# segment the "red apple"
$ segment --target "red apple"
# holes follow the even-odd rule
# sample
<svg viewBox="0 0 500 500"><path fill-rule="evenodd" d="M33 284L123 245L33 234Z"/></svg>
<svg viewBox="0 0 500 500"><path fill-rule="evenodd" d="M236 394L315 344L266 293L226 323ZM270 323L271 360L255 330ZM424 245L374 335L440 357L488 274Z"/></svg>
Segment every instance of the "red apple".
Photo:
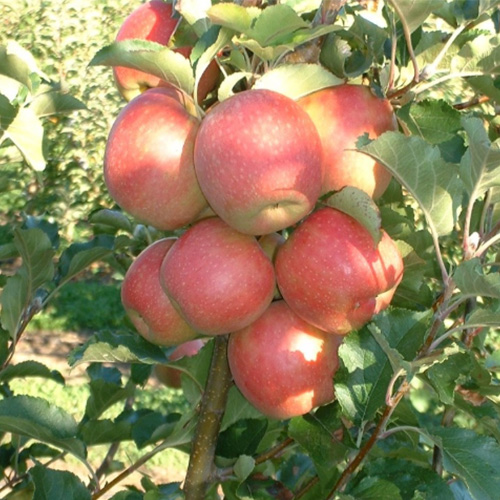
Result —
<svg viewBox="0 0 500 500"><path fill-rule="evenodd" d="M142 39L168 46L179 22L179 18L174 17L172 5L162 0L150 0L132 11L121 26L116 37L116 41L121 41L129 39ZM169 85L158 77L135 69L123 67L113 67L113 74L115 83L121 95L129 101L148 88ZM220 72L217 64L214 60L207 68L201 77L198 89L198 102L202 101L213 88L219 76ZM187 58L190 54L192 47L182 47L175 49Z"/></svg>
<svg viewBox="0 0 500 500"><path fill-rule="evenodd" d="M120 207L140 221L153 226L160 230L173 230L192 222L207 208L207 203L200 189L194 169L193 158L194 141L199 125L199 120L186 111L190 101L187 95L173 89L158 88L148 90L134 99L123 108L112 127L106 146L104 161L104 177L110 194Z"/></svg>
<svg viewBox="0 0 500 500"><path fill-rule="evenodd" d="M272 300L275 284L275 279L273 265L263 251L254 237L237 232L217 217L201 220L187 230L179 239L165 258L161 268L161 281L167 294L186 320L195 330L206 335L225 334L240 329L249 324L262 314Z"/></svg>
<svg viewBox="0 0 500 500"><path fill-rule="evenodd" d="M366 155L348 149L355 149L358 138L366 133L373 140L384 132L398 129L394 112L388 100L375 96L367 86L345 84L323 89L301 98L297 102L309 115L315 124L321 138L323 148L324 176L322 194L332 191L337 191L346 186L354 186L366 192L374 198L380 197L389 185L391 174L382 166Z"/></svg>
<svg viewBox="0 0 500 500"><path fill-rule="evenodd" d="M176 388L181 388L181 371L173 366L159 364L155 365L154 372L158 380L167 387ZM197 354L201 348L205 345L205 340L201 339L195 339L181 344L173 350L169 357L169 361L175 361L185 357L191 357Z"/></svg>
<svg viewBox="0 0 500 500"><path fill-rule="evenodd" d="M278 252L275 263L278 286L284 299L295 312L305 320L325 331L342 334L361 327L376 314L388 306L403 275L403 263L401 255L392 239L384 231L377 247L367 229L353 218L338 210L327 207L314 212L298 226Z"/></svg>
<svg viewBox="0 0 500 500"><path fill-rule="evenodd" d="M129 268L124 278L121 289L121 299L126 312L139 333L142 337L155 344L165 346L177 345L192 339L198 335L185 321L174 308L162 288L160 282L160 269L162 261L175 242L176 238L165 238L155 242L140 253Z"/></svg>
<svg viewBox="0 0 500 500"><path fill-rule="evenodd" d="M316 407L332 401L334 397L333 377L338 367L338 348L343 337L330 334L322 331L309 324L295 314L285 302L281 300L272 303L263 315L247 327L230 335L228 349L228 361L236 385L249 402L265 415L272 418L285 419L304 414Z"/></svg>
<svg viewBox="0 0 500 500"><path fill-rule="evenodd" d="M320 140L315 127L308 115L290 98L270 90L249 90L234 95L219 104L207 113L200 126L195 145L195 166L201 188L215 213L233 227L243 233L258 235L274 232L296 223L313 209L321 190L322 174L322 157Z"/></svg>

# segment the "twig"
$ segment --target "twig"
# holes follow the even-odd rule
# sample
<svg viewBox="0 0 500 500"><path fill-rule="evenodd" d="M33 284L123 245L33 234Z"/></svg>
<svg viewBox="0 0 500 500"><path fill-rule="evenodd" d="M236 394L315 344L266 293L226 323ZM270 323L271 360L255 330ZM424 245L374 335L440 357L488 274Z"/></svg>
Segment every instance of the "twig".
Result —
<svg viewBox="0 0 500 500"><path fill-rule="evenodd" d="M411 33L404 17L403 13L398 5L397 1L393 0L388 0L388 2L392 7L397 14L401 21L404 35L409 54L411 59L414 70L413 82L418 84L420 76L418 65L414 51L411 39Z"/></svg>
<svg viewBox="0 0 500 500"><path fill-rule="evenodd" d="M408 381L404 379L396 394L391 400L391 405L386 405L384 411L373 432L365 444L343 472L334 487L325 500L335 500L337 492L343 489L353 473L354 473L376 442L384 430L393 412L401 400L410 389L410 385Z"/></svg>
<svg viewBox="0 0 500 500"><path fill-rule="evenodd" d="M215 472L214 458L217 439L227 399L228 392L232 382L227 359L227 349L228 337L220 335L215 337L215 345L209 374L206 386L201 402L199 419L192 446L184 488L186 500L205 500L207 489Z"/></svg>

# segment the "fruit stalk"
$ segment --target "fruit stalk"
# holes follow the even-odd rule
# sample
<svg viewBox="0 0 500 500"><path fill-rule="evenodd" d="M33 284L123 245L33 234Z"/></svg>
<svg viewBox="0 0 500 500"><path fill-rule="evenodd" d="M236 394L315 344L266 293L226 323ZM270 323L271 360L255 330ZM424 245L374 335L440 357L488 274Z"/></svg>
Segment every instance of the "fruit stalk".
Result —
<svg viewBox="0 0 500 500"><path fill-rule="evenodd" d="M184 488L186 500L205 500L207 489L215 472L214 458L217 439L226 404L228 392L232 382L231 376L227 360L227 351L228 335L219 335L214 337L215 344L208 378L203 396L201 401L199 419L192 447Z"/></svg>

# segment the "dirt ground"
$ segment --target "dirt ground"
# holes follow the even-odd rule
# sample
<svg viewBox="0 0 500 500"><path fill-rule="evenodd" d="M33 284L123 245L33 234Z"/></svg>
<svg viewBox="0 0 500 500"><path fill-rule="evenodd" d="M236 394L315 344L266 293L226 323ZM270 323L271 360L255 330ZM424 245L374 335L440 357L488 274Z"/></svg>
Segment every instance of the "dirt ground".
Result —
<svg viewBox="0 0 500 500"><path fill-rule="evenodd" d="M12 362L14 364L27 360L36 360L55 370L59 371L65 378L67 384L81 384L87 382L86 367L85 363L74 368L70 367L67 360L70 352L87 340L88 336L84 334L75 332L67 332L55 334L51 332L27 332L20 341L17 347ZM108 493L103 495L100 499L107 500L119 491L130 485L137 487L142 490L140 483L143 476L147 476L155 485L169 482L182 481L184 474L177 470L166 470L162 467L155 467L147 463L125 479ZM88 476L88 471L82 466L60 462L50 466L62 470L69 470L83 478ZM110 476L102 482L101 487L114 477ZM160 383L151 379L152 386L156 386Z"/></svg>

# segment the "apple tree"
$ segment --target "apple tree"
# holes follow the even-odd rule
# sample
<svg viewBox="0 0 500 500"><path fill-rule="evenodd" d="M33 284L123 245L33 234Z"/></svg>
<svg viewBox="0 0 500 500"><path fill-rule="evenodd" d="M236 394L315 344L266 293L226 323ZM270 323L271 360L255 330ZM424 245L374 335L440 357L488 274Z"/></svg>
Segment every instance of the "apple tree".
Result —
<svg viewBox="0 0 500 500"><path fill-rule="evenodd" d="M63 498L164 499L463 499L492 500L498 497L500 461L498 351L500 280L498 271L500 159L498 118L500 3L494 0L456 1L442 0L227 2L151 0L132 9L113 42L99 50L90 63L107 67L125 101L111 129L103 159L103 177L116 206L91 214L97 236L85 244L70 245L59 257L44 228L17 229L10 250L22 258L21 268L7 280L2 294L3 364L0 379L5 382L16 368L8 363L26 323L63 283L98 258L123 263L122 301L130 319L121 329L97 333L70 355L70 365L89 364L91 394L84 417L77 423L50 402L8 394L0 402L0 429L76 456L86 467L87 478L52 469L47 461L38 460L14 486L40 499L48 481ZM139 411L128 403L135 387L144 385L154 368L176 368L190 410L183 412ZM159 485L145 478L141 489L125 487L128 475L163 450L173 447L190 455L184 481ZM105 444L114 449L128 440L147 450L138 461L116 474L96 467L87 459L88 447ZM125 401L123 412L114 419L103 418L106 408ZM198 345L178 358L175 351L192 340ZM131 366L122 379L118 367Z"/></svg>

